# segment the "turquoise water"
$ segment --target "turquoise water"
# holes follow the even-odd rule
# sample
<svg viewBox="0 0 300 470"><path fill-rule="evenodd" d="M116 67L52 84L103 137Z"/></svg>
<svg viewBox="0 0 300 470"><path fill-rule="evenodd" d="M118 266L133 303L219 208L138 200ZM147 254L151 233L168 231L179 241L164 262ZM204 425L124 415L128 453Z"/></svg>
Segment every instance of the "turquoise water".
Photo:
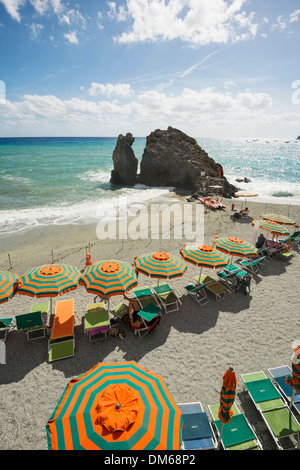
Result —
<svg viewBox="0 0 300 470"><path fill-rule="evenodd" d="M86 223L99 218L99 208L110 207L117 204L120 196L126 196L128 203L142 202L160 196L167 196L172 188L149 188L140 184L130 188L116 188L109 183L111 171L113 167L112 156L117 138L0 138L0 233L8 233L40 225L53 224ZM235 139L237 140L197 139L200 146L214 159L223 165L225 177L241 188L259 193L257 201L280 203L300 204L300 142L294 142ZM132 148L140 162L146 142L146 138L136 138ZM236 183L235 178L248 176L252 183Z"/></svg>

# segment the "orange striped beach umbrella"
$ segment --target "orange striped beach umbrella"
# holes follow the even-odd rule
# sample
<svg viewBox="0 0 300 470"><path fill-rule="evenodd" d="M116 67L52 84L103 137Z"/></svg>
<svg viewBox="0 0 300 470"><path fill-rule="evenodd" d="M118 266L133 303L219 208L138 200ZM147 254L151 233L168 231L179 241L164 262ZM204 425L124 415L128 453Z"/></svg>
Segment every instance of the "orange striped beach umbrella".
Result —
<svg viewBox="0 0 300 470"><path fill-rule="evenodd" d="M186 272L187 268L186 264L178 257L167 253L161 252L151 253L143 254L139 256L134 258L134 263L137 270L145 275L153 278L164 279L171 278L169 279L180 277Z"/></svg>
<svg viewBox="0 0 300 470"><path fill-rule="evenodd" d="M289 231L285 226L273 221L265 220L257 220L258 224L260 228L264 229L271 232L272 234L286 236L290 235ZM255 222L253 219L252 224L254 227Z"/></svg>
<svg viewBox="0 0 300 470"><path fill-rule="evenodd" d="M230 261L229 257L222 253L218 250L208 245L190 244L192 245L186 245L180 250L180 254L184 260L201 268L200 270L199 279L200 280L202 268L218 269L226 267Z"/></svg>
<svg viewBox="0 0 300 470"><path fill-rule="evenodd" d="M292 375L286 377L286 383L293 387L293 391L290 403L290 409L292 406L295 394L296 391L300 393L300 346L299 342L295 342L296 344L293 343L292 347L295 347L292 357Z"/></svg>
<svg viewBox="0 0 300 470"><path fill-rule="evenodd" d="M15 295L15 294L17 290L17 285L16 283L19 276L15 274L5 270L0 269L0 303L2 303L6 302Z"/></svg>
<svg viewBox="0 0 300 470"><path fill-rule="evenodd" d="M179 450L181 445L181 435L182 419L181 412L172 397L162 377L158 376L133 361L118 363L99 363L87 372L70 381L62 395L46 426L48 445L49 450L107 450L111 451L126 450Z"/></svg>
<svg viewBox="0 0 300 470"><path fill-rule="evenodd" d="M218 416L221 422L220 441L221 443L221 438L224 424L229 423L231 420L233 414L233 410L231 408L234 402L235 398L237 381L234 370L231 366L225 373L223 377L223 382L220 394L220 405L219 409Z"/></svg>
<svg viewBox="0 0 300 470"><path fill-rule="evenodd" d="M80 271L76 267L65 265L45 265L47 266L42 266L31 269L18 278L18 288L17 292L20 294L39 298L50 297L51 301L51 314L52 312L52 297L64 294L77 288L81 275Z"/></svg>
<svg viewBox="0 0 300 470"><path fill-rule="evenodd" d="M267 213L262 215L262 218L269 221L278 223L284 225L295 225L295 220L292 219L286 216L281 215L279 214Z"/></svg>

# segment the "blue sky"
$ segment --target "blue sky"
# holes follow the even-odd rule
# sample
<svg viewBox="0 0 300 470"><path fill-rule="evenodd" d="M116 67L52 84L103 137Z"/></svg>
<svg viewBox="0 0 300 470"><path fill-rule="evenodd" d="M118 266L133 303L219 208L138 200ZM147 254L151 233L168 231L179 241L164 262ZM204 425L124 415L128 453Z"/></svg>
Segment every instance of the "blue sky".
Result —
<svg viewBox="0 0 300 470"><path fill-rule="evenodd" d="M62 0L0 0L0 136L116 136L130 131L134 136L145 136L157 128L165 129L170 125L180 129L194 137L263 137L295 139L300 133L300 80L299 57L300 29L300 0L127 0L113 1L91 0L68 1Z"/></svg>

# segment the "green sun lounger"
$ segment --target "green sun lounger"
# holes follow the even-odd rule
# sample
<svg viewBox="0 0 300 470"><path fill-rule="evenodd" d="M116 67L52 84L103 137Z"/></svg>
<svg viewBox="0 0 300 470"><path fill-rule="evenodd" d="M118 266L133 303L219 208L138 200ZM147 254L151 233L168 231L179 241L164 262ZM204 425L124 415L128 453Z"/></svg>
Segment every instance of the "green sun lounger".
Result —
<svg viewBox="0 0 300 470"><path fill-rule="evenodd" d="M205 284L197 284L195 285L191 283L190 284L184 287L186 291L191 297L191 298L195 301L200 305L204 305L208 303L209 301L205 289Z"/></svg>
<svg viewBox="0 0 300 470"><path fill-rule="evenodd" d="M108 310L104 310L104 303L94 304L89 304L87 308L87 312L84 318L84 332L87 333L90 341L94 341L100 339L106 338L110 325L109 314Z"/></svg>
<svg viewBox="0 0 300 470"><path fill-rule="evenodd" d="M143 287L137 288L133 290L133 292L139 304L142 309L151 303L157 306L159 306L157 301L153 293L149 287L145 286Z"/></svg>
<svg viewBox="0 0 300 470"><path fill-rule="evenodd" d="M167 283L163 283L161 284L152 286L152 290L158 301L161 305L166 313L169 313L174 311L178 311L179 309L180 300L172 287Z"/></svg>
<svg viewBox="0 0 300 470"><path fill-rule="evenodd" d="M259 440L244 414L240 412L235 402L232 406L233 415L230 422L223 425L221 437L221 443L224 450L262 450L262 446ZM220 436L222 424L218 416L218 414L220 403L213 405L209 405L209 410L211 414L215 428L219 438Z"/></svg>
<svg viewBox="0 0 300 470"><path fill-rule="evenodd" d="M212 294L214 295L216 302L220 301L224 299L226 294L226 288L216 280L209 276L204 274L202 274L199 279L199 276L196 276L195 279L199 284L204 285L206 290Z"/></svg>
<svg viewBox="0 0 300 470"><path fill-rule="evenodd" d="M68 340L49 344L49 360L50 362L64 358L66 358L74 356L74 353L75 343L73 338Z"/></svg>
<svg viewBox="0 0 300 470"><path fill-rule="evenodd" d="M142 309L138 312L139 317L143 320L143 324L141 327L137 328L133 328L136 334L138 334L141 339L145 336L159 323L161 315L161 308L153 303L149 303Z"/></svg>
<svg viewBox="0 0 300 470"><path fill-rule="evenodd" d="M5 342L7 338L7 336L10 330L13 326L13 318L4 318L0 319L0 340L4 341Z"/></svg>
<svg viewBox="0 0 300 470"><path fill-rule="evenodd" d="M261 272L261 266L265 259L265 257L260 257L256 259L251 261L247 260L249 259L244 259L240 261L240 264L246 269L247 269L254 274L257 274Z"/></svg>
<svg viewBox="0 0 300 470"><path fill-rule="evenodd" d="M46 329L43 320L41 311L37 311L24 314L20 314L15 316L17 330L25 333L28 340L32 340L42 338L44 338Z"/></svg>
<svg viewBox="0 0 300 470"><path fill-rule="evenodd" d="M48 321L48 317L50 305L50 301L44 301L46 302L41 302L37 303L32 306L31 311L32 312L40 311L41 312L44 324L47 325Z"/></svg>
<svg viewBox="0 0 300 470"><path fill-rule="evenodd" d="M116 306L109 311L117 318L117 319L122 320L124 316L128 315L128 305L125 304L121 302Z"/></svg>
<svg viewBox="0 0 300 470"><path fill-rule="evenodd" d="M300 444L300 425L296 418L279 392L272 382L270 378L267 377L263 371L252 373L242 374L242 379L249 395L257 410L264 421L278 449L285 450L292 448L299 448ZM297 440L296 444L292 442L293 438ZM283 438L289 438L288 440Z"/></svg>

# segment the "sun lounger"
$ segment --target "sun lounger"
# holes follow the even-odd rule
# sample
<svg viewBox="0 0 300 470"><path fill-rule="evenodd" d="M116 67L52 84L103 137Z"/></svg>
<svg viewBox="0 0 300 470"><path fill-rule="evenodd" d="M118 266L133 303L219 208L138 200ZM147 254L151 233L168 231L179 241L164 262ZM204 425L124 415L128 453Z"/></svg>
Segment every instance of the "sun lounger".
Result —
<svg viewBox="0 0 300 470"><path fill-rule="evenodd" d="M95 303L87 305L87 312L84 318L84 332L87 333L88 337L91 342L97 340L106 338L110 327L110 323L109 314L108 310L104 310L104 303L102 302L100 303Z"/></svg>
<svg viewBox="0 0 300 470"><path fill-rule="evenodd" d="M0 340L5 342L7 338L8 333L9 333L13 326L13 318L3 318L1 319L0 320Z"/></svg>
<svg viewBox="0 0 300 470"><path fill-rule="evenodd" d="M190 284L184 287L186 291L192 298L195 301L200 305L204 305L208 303L209 301L205 289L205 284L197 284L195 285L191 283Z"/></svg>
<svg viewBox="0 0 300 470"><path fill-rule="evenodd" d="M133 289L133 292L141 308L143 308L149 304L151 303L157 306L159 306L158 302L150 288L146 286L145 286Z"/></svg>
<svg viewBox="0 0 300 470"><path fill-rule="evenodd" d="M210 422L206 412L204 412L200 402L195 402L191 403L182 403L177 405L182 412L183 423L182 432L182 450L217 450L217 442Z"/></svg>
<svg viewBox="0 0 300 470"><path fill-rule="evenodd" d="M110 311L118 320L125 322L141 339L143 337L155 328L159 324L161 315L161 308L157 305L152 304L154 303L149 303L137 313L140 317L143 322L142 326L138 328L131 326L131 321L128 312L128 307L125 303L120 303Z"/></svg>
<svg viewBox="0 0 300 470"><path fill-rule="evenodd" d="M209 292L215 296L216 301L220 301L225 298L226 292L226 288L217 281L209 276L202 274L204 275L201 275L199 280L199 276L196 276L195 279L199 284L205 285L205 289Z"/></svg>
<svg viewBox="0 0 300 470"><path fill-rule="evenodd" d="M117 306L110 310L110 311L117 319L122 320L127 314L128 316L128 305L125 304L121 302Z"/></svg>
<svg viewBox="0 0 300 470"><path fill-rule="evenodd" d="M241 260L240 263L246 270L248 270L254 274L257 274L261 272L261 268L264 261L265 261L265 257L258 257L260 258L250 260L246 259Z"/></svg>
<svg viewBox="0 0 300 470"><path fill-rule="evenodd" d="M279 239L279 242L282 243L287 243L285 242L290 241L293 245L294 243L297 244L300 240L300 231L295 231L295 232L284 239Z"/></svg>
<svg viewBox="0 0 300 470"><path fill-rule="evenodd" d="M221 435L221 443L224 450L262 450L262 446L252 427L243 413L240 412L235 402L231 408L233 412L233 415L230 422L224 424L221 432L222 423L218 416L220 404L219 403L214 405L209 405L209 410L213 419L213 421L219 440Z"/></svg>
<svg viewBox="0 0 300 470"><path fill-rule="evenodd" d="M15 316L17 330L25 333L28 340L32 340L42 338L44 338L46 329L43 320L41 311L37 311L24 314L20 314Z"/></svg>
<svg viewBox="0 0 300 470"><path fill-rule="evenodd" d="M152 290L158 301L161 305L166 313L168 313L179 310L180 299L170 285L166 283L162 283L162 284L152 286Z"/></svg>
<svg viewBox="0 0 300 470"><path fill-rule="evenodd" d="M299 448L300 440L300 425L292 412L288 407L287 403L283 400L282 396L272 382L270 378L267 377L263 371L252 373L242 374L242 379L246 389L252 401L267 427L278 449L282 450L286 450L290 448ZM297 445L291 440L297 438Z"/></svg>
<svg viewBox="0 0 300 470"><path fill-rule="evenodd" d="M58 301L56 304L55 313L50 338L48 344L49 361L52 361L74 356L75 343L74 326L75 322L74 307L74 299L68 299L70 300Z"/></svg>
<svg viewBox="0 0 300 470"><path fill-rule="evenodd" d="M284 398L288 402L289 406L292 397L293 391L293 387L286 383L286 377L291 376L292 372L291 368L287 365L269 369L268 371L272 377L275 384ZM300 414L300 393L296 392L293 399L293 406L296 411Z"/></svg>
<svg viewBox="0 0 300 470"><path fill-rule="evenodd" d="M50 305L50 301L46 301L44 302L40 302L32 306L31 311L32 312L40 311L41 312L44 324L47 325L48 320L48 316Z"/></svg>

